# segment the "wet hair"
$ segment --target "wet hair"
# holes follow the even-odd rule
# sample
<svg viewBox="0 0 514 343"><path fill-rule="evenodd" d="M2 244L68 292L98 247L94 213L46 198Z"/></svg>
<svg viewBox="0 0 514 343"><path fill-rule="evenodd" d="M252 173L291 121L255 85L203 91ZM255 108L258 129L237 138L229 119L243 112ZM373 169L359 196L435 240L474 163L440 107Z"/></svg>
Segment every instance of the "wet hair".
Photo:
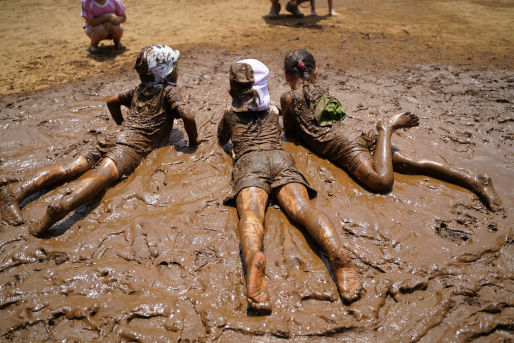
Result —
<svg viewBox="0 0 514 343"><path fill-rule="evenodd" d="M299 76L303 81L303 93L309 106L312 98L308 83L310 82L312 74L316 68L316 63L314 58L312 54L308 51L304 49L295 49L297 50L292 50L287 53L284 60L284 70L286 74Z"/></svg>
<svg viewBox="0 0 514 343"><path fill-rule="evenodd" d="M153 74L152 76L150 72L149 74L148 66L148 62L146 58L146 52L150 50L152 48L152 45L145 47L140 51L140 52L136 60L135 66L134 67L137 72L139 75L141 81L144 82L149 81L153 81Z"/></svg>
<svg viewBox="0 0 514 343"><path fill-rule="evenodd" d="M295 75L301 77L303 81L310 81L311 76L316 68L315 60L312 54L308 51L304 49L295 49L297 50L292 50L287 53L284 60L284 70L286 74Z"/></svg>

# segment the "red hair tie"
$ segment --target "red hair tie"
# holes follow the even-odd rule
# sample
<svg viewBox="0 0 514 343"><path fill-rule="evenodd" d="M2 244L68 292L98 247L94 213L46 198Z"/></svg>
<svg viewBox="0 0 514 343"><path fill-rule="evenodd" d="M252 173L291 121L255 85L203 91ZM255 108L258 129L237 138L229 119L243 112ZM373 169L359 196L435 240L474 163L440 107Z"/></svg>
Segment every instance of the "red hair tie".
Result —
<svg viewBox="0 0 514 343"><path fill-rule="evenodd" d="M298 67L300 68L305 67L305 65L303 61L299 61L301 62L298 62Z"/></svg>

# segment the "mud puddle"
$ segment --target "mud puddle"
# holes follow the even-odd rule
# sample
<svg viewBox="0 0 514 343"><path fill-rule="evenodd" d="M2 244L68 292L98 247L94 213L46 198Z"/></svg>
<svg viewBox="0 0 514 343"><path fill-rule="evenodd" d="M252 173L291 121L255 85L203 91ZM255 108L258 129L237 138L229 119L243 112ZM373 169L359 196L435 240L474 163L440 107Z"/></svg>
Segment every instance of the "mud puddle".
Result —
<svg viewBox="0 0 514 343"><path fill-rule="evenodd" d="M23 341L256 342L507 342L513 340L513 233L512 208L514 81L512 54L514 27L511 1L423 1L335 0L339 17L265 19L269 2L188 1L194 12L182 0L154 2L125 0L128 9L125 42L130 50L118 56L88 57L77 4L70 0L52 10L45 1L6 1L0 2L0 33L3 43L0 93L17 93L0 96L0 184L11 182L57 159L73 157L78 148L100 132L116 129L105 105L106 97L138 84L132 65L139 48L158 41L181 49L179 86L197 117L200 135L210 139L195 151L187 148L181 121L177 121L167 145L151 153L132 175L54 226L46 239L30 237L25 227L0 226L0 341ZM341 101L347 113L348 129L355 132L371 130L377 121L404 110L420 115L420 126L394 135L393 143L408 153L490 175L507 210L493 214L468 190L423 176L395 174L394 190L386 195L371 194L342 170L293 143L284 144L320 196L313 202L329 214L363 276L365 292L362 299L348 306L342 304L324 257L316 246L275 207L269 207L266 218L267 282L274 312L268 317L248 316L235 210L220 203L229 192L231 161L215 143L215 126L229 101L227 72L231 62L252 56L269 65L272 100L276 103L287 88L282 76L282 58L289 48L309 47L317 59L320 78ZM37 220L47 204L66 190L65 186L38 194L23 204L26 220ZM318 14L325 14L326 2L318 1Z"/></svg>
<svg viewBox="0 0 514 343"><path fill-rule="evenodd" d="M274 313L266 317L247 316L235 209L221 205L229 190L231 162L214 141L215 127L228 100L226 71L231 61L250 56L263 60L271 69L272 100L276 102L285 89L280 62L275 55L256 51L234 52L206 50L183 56L179 84L197 116L201 135L212 138L195 151L187 149L180 121L170 137L169 144L151 153L129 178L108 190L101 198L82 207L54 227L49 238L35 239L22 227L2 227L0 235L0 309L2 316L0 335L4 341L48 340L105 341L260 341L323 342L368 341L507 341L512 339L512 258L512 221L507 211L491 214L470 191L431 178L397 174L394 190L388 195L372 195L335 166L300 147L286 142L286 149L293 153L300 170L320 193L314 203L328 212L364 278L365 293L361 300L348 306L343 305L320 250L276 208L269 207L266 218L265 252L268 259L267 278ZM365 68L339 69L328 75L324 62L319 64L321 78L342 101L349 114L348 125L357 131L372 128L376 120L407 109L420 115L421 126L395 135L392 142L409 153L490 174L507 209L511 209L514 196L511 185L513 77L506 71L476 71L427 63L376 74ZM105 97L137 84L136 75L129 70L120 77L88 80L58 86L24 96L6 96L1 100L3 133L0 142L3 183L59 158L72 157L79 146L101 131L116 129L104 105ZM63 190L58 188L47 192L25 204L23 211L28 220L36 220L44 207ZM223 61L214 69L210 66L213 59Z"/></svg>

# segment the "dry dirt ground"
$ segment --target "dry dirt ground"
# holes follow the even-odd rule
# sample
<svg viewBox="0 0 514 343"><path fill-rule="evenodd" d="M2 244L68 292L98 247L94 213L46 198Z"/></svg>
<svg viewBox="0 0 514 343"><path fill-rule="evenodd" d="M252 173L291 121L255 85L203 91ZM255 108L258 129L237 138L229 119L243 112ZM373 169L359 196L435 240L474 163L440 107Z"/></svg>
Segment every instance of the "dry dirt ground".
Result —
<svg viewBox="0 0 514 343"><path fill-rule="evenodd" d="M119 55L106 43L100 56L89 55L77 1L65 0L57 7L46 0L1 0L0 5L0 36L2 40L0 80L0 185L28 176L32 171L63 158L72 158L77 149L102 131L117 130L105 106L106 97L138 84L132 67L138 50L156 41L181 49L179 87L194 111L203 137L210 139L195 150L187 149L181 121L177 121L167 145L151 153L133 174L63 220L43 240L28 235L26 226L0 226L0 341L279 342L509 342L513 340L514 307L513 189L514 29L514 3L510 1L413 1L353 0L335 1L339 17L326 17L326 2L318 1L319 17L267 19L268 1L217 0L208 2L199 0L123 1L128 9L123 42L129 49ZM395 174L394 190L386 195L374 195L329 162L290 142L283 143L319 194L313 203L328 213L363 277L365 292L360 300L348 306L341 303L324 255L302 230L294 226L275 205L268 208L264 251L268 257L267 278L273 309L271 316L248 316L235 210L220 203L229 192L231 161L215 143L215 129L224 107L229 103L227 70L231 62L250 57L262 60L271 69L270 88L274 103L287 88L282 76L282 59L288 48L308 47L317 58L321 81L340 99L349 115L345 122L355 130L367 130L391 114L409 110L421 116L421 126L395 134L392 143L414 156L429 158L491 176L506 209L497 213L489 212L471 191L425 176ZM45 207L75 182L46 191L22 203L26 221L38 220Z"/></svg>

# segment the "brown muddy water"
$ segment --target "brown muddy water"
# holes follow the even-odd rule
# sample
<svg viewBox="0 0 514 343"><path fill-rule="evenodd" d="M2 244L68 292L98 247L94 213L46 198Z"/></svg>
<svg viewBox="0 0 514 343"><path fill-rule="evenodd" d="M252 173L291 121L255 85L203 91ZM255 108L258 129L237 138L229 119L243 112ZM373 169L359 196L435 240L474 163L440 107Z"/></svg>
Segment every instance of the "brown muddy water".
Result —
<svg viewBox="0 0 514 343"><path fill-rule="evenodd" d="M187 147L181 121L177 121L167 145L151 153L130 176L53 227L47 238L33 238L24 226L12 227L2 224L0 231L0 334L1 341L277 342L508 342L514 340L513 277L514 260L512 207L514 67L505 54L511 51L512 25L506 14L513 13L511 1L335 1L340 18L305 19L307 23L285 17L273 24L262 18L269 8L267 3L241 5L244 11L260 14L247 20L250 34L207 49L198 46L207 36L208 23L220 27L209 11L196 31L185 22L176 38L183 52L179 80L180 90L196 115L201 137L210 138L195 151ZM386 195L372 194L331 163L290 142L283 143L319 194L313 203L328 213L363 277L365 293L360 300L348 306L341 303L325 256L303 231L293 225L275 205L268 208L264 252L267 257L267 279L273 310L270 316L248 316L235 209L221 205L230 189L231 160L215 142L215 128L228 101L228 68L232 61L250 57L262 60L271 70L270 89L274 103L287 88L282 76L282 59L288 48L309 47L317 59L320 78L342 102L349 115L345 122L354 131L369 131L378 120L408 109L420 116L420 126L395 134L392 143L411 154L490 175L506 209L496 213L488 211L473 192L429 177L395 174L394 190ZM121 74L87 77L63 64L64 79L42 89L0 96L0 180L3 186L59 159L73 157L77 149L100 132L117 129L105 106L106 97L137 84L137 76L131 68L136 51L147 43L126 25L128 52L113 59L92 60L83 52L70 51L68 59L82 58L93 66L81 68L90 71L107 63L120 64ZM38 220L47 206L73 183L40 193L22 204L26 221ZM236 28L234 12L227 12L226 33L211 28L214 42ZM226 10L239 1L219 1L219 7ZM172 10L182 2L157 3ZM275 39L260 48L254 47L268 37ZM319 0L318 13L324 14L326 3ZM196 32L192 43L185 40L189 32ZM490 24L495 17L501 25ZM0 7L14 3L5 0ZM51 71L54 65L41 65Z"/></svg>

